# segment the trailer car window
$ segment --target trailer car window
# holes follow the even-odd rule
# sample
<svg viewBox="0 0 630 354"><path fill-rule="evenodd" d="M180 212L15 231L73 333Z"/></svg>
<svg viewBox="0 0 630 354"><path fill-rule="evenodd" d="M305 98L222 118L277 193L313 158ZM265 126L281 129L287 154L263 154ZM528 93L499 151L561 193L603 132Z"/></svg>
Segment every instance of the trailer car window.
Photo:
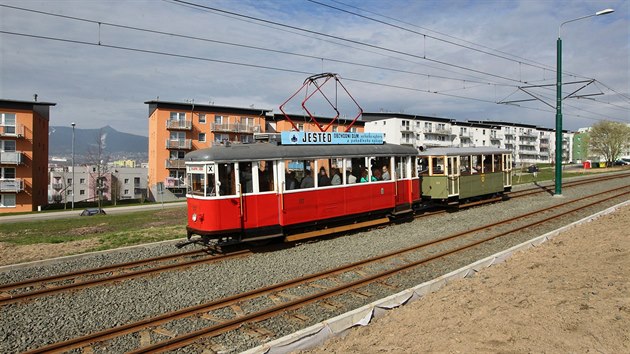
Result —
<svg viewBox="0 0 630 354"><path fill-rule="evenodd" d="M236 195L235 174L235 170L234 163L221 163L218 165L219 169L218 173L219 175L219 195L223 196L230 195Z"/></svg>

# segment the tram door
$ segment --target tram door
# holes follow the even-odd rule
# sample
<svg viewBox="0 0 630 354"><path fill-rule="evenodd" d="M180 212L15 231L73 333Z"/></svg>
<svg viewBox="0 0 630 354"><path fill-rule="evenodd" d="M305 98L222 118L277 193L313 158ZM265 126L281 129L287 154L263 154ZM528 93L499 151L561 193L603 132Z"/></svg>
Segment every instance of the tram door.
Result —
<svg viewBox="0 0 630 354"><path fill-rule="evenodd" d="M460 166L460 161L459 156L451 156L447 158L447 169L448 187L448 191L449 196L459 195L459 188Z"/></svg>

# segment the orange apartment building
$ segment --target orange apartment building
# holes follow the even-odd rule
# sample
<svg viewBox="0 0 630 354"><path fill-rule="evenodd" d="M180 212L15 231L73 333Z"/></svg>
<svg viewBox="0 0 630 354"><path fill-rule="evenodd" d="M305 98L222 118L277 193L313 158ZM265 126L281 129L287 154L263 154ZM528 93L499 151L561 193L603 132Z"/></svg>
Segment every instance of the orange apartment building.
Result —
<svg viewBox="0 0 630 354"><path fill-rule="evenodd" d="M49 115L50 107L56 105L56 103L29 101L6 100L0 99L0 213L25 212L35 211L48 203L48 145Z"/></svg>
<svg viewBox="0 0 630 354"><path fill-rule="evenodd" d="M162 198L169 199L185 196L185 187L184 182L185 176L184 155L188 152L227 142L236 143L254 142L253 134L265 131L265 116L271 110L261 109L230 107L189 103L154 101L145 102L149 107L149 163L148 176L149 198L158 201ZM158 182L164 189L163 194L158 195Z"/></svg>
<svg viewBox="0 0 630 354"><path fill-rule="evenodd" d="M185 172L184 157L186 153L226 142L235 143L253 143L255 133L291 131L295 129L283 114L271 114L271 110L160 101L145 101L149 106L149 156L148 183L151 200L160 201L160 198L171 200L185 196ZM319 131L315 124L306 116L288 115L301 131ZM340 119L335 121L330 131L345 131L351 120ZM357 121L350 129L354 132L364 132L364 121ZM315 117L324 126L331 122L331 118ZM158 188L163 188L163 192L158 194Z"/></svg>

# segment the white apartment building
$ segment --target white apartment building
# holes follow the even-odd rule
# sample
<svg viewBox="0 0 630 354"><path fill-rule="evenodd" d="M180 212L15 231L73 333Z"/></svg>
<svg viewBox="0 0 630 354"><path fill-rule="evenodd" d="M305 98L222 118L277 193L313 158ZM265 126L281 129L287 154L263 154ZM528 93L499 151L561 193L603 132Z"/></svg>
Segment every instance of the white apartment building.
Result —
<svg viewBox="0 0 630 354"><path fill-rule="evenodd" d="M48 200L50 204L57 203L66 203L93 202L98 200L98 193L101 193L102 199L107 200L141 199L147 197L147 176L148 170L144 168L116 167L108 167L106 172L99 171L96 166L88 165L74 166L74 174L71 166L49 166L49 177Z"/></svg>
<svg viewBox="0 0 630 354"><path fill-rule="evenodd" d="M365 132L380 132L384 134L384 140L389 143L408 145L412 145L420 150L432 147L478 147L482 146L504 148L513 152L513 160L516 164L551 163L555 161L555 133L553 129L538 127L534 125L492 121L479 121L471 120L463 122L448 118L433 117L394 113L375 113L365 112L362 117L365 122ZM563 135L563 163L571 162L573 134L565 131Z"/></svg>

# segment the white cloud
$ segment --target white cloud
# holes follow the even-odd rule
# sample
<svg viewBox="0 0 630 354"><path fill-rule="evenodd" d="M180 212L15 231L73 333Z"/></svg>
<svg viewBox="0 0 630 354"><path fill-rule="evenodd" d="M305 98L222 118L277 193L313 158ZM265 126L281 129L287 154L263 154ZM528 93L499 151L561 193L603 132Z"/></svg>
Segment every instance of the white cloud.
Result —
<svg viewBox="0 0 630 354"><path fill-rule="evenodd" d="M314 73L323 71L339 73L343 77L420 90L415 91L349 81L342 81L366 111L403 111L409 114L444 116L459 119L487 119L523 122L553 128L554 110L539 102L523 103L528 109L490 103L513 94L516 87L476 83L471 81L517 85L525 84L506 80L485 73L536 83L555 84L556 40L559 23L609 7L616 9L614 14L574 22L563 27L563 67L565 71L597 79L621 93L629 95L628 3L624 1L573 1L569 7L564 1L531 0L519 1L344 1L359 7L422 27L401 26L468 46L472 44L430 32L426 28L522 57L522 63L502 59L407 32L304 1L197 1L202 4L416 55L480 71L473 72L434 63L420 58L311 35L284 28L247 21L162 1L98 1L82 2L60 1L7 1L0 3L71 16L211 39L428 74L432 77L356 66L331 61L274 53L109 27L47 16L0 7L0 30L106 44ZM52 110L51 125L68 125L72 120L85 129L108 125L125 132L147 135L147 106L142 102L158 97L163 100L207 102L223 105L276 109L300 86L307 75L205 61L126 51L98 46L89 46L0 34L0 98L28 100L37 92L40 100L59 103ZM565 127L571 129L590 125L598 119L612 118L630 122L628 99L600 86L605 95L593 97L602 102L575 99L564 101ZM554 102L555 89L537 90ZM550 69L544 70L523 64L531 60ZM434 91L475 99L470 100L421 91ZM461 80L446 80L435 76L448 76ZM338 3L320 0L333 6L344 7ZM516 93L511 97L526 98L525 94ZM389 22L395 21L362 13Z"/></svg>

